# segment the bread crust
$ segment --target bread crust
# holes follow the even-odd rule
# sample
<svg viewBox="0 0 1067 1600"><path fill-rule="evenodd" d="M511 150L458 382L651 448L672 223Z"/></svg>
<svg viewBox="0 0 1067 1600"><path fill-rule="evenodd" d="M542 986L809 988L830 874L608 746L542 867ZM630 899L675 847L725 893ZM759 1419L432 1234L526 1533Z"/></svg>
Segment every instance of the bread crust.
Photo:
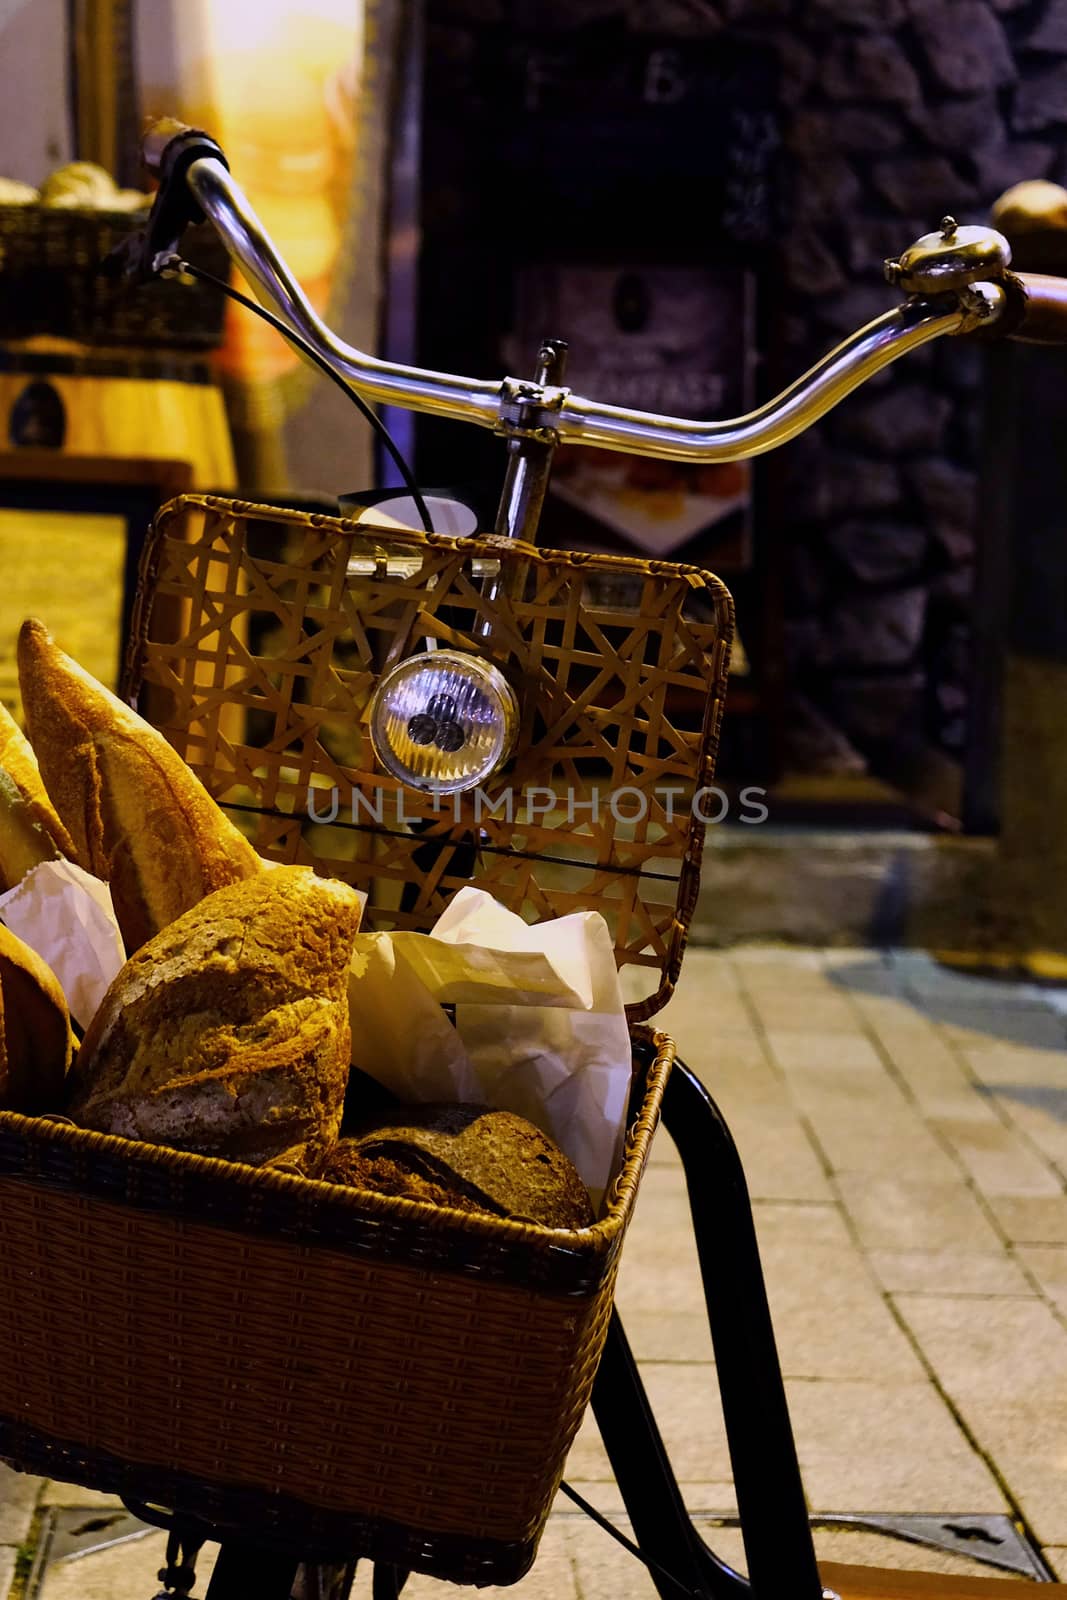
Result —
<svg viewBox="0 0 1067 1600"><path fill-rule="evenodd" d="M20 630L18 657L21 687L29 731L44 782L85 866L111 885L116 915L130 953L210 893L256 875L263 867L255 850L224 814L166 738L62 652L41 623L31 618Z"/></svg>
<svg viewBox="0 0 1067 1600"><path fill-rule="evenodd" d="M73 839L57 812L46 790L32 746L5 706L0 701L0 766L13 781L25 802L32 821L45 830L60 853L73 860L79 860Z"/></svg>
<svg viewBox="0 0 1067 1600"><path fill-rule="evenodd" d="M71 1064L73 1045L68 1009L58 979L42 958L6 927L0 923L0 1107L31 1114L58 1110L62 1102L65 1080Z"/></svg>
<svg viewBox="0 0 1067 1600"><path fill-rule="evenodd" d="M346 977L361 911L360 897L348 886L301 867L281 867L215 892L158 934L129 960L109 989L82 1042L69 1115L86 1126L146 1142L167 1144L252 1164L314 1157L337 1136L351 1052Z"/></svg>

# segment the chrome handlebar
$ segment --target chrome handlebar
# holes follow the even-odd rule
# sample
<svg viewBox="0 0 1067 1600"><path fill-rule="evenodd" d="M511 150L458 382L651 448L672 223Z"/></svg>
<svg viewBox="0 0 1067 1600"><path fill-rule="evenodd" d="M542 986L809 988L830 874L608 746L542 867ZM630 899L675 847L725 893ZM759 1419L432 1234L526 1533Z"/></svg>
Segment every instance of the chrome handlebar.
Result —
<svg viewBox="0 0 1067 1600"><path fill-rule="evenodd" d="M1010 254L1006 241L990 230L960 228L946 217L938 234L927 235L895 262L887 263L887 276L911 297L851 335L778 396L748 415L717 421L689 420L613 406L578 396L566 388L535 381L474 379L380 360L343 342L322 322L271 241L249 201L220 158L208 153L190 161L183 171L184 183L256 293L367 399L487 427L511 439L542 437L549 444L572 443L680 461L713 463L748 458L773 449L800 433L882 368L931 339L996 323L1009 308L1003 280ZM165 266L165 250L156 259L157 267Z"/></svg>

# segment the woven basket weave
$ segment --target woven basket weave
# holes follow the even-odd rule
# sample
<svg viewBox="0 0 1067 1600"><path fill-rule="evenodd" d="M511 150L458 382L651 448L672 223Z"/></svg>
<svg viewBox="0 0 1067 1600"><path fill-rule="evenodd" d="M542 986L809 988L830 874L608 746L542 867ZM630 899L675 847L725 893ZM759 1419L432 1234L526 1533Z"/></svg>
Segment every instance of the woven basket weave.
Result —
<svg viewBox="0 0 1067 1600"><path fill-rule="evenodd" d="M0 1113L0 1454L21 1467L163 1505L309 1556L360 1554L466 1584L513 1583L529 1568L588 1398L606 1334L618 1261L673 1058L672 1041L635 1023L632 1117L622 1166L595 1226L576 1233L417 1204L112 1138L53 1121ZM317 770L350 787L373 781L361 735L367 691L395 647L431 630L462 644L488 605L469 581L471 560L501 561L492 646L522 690L525 734L514 760L528 783L564 768L578 782L611 750L614 777L647 786L649 766L695 784L710 779L724 683L731 612L721 585L690 568L581 559L512 546L366 531L331 520L194 498L163 510L147 547L130 669L171 740L269 855L314 861L317 842L337 852L337 831L301 824L296 803ZM703 830L688 812L675 825L572 827L496 828L473 876L529 917L596 905L610 917L620 958L655 968L656 991L632 1009L648 1015L674 984L689 921ZM372 889L374 922L425 927L451 892L452 859L470 825L437 822L439 867L419 878L409 839L354 830L358 851L316 861ZM589 596L587 564L603 583L624 573L637 582L640 613L577 614L575 594ZM707 697L708 715L689 732L668 722L666 686L696 678ZM589 657L581 635L591 625L611 648L628 689ZM373 892L406 877L421 887L406 911ZM685 621L691 596L711 596L712 607Z"/></svg>

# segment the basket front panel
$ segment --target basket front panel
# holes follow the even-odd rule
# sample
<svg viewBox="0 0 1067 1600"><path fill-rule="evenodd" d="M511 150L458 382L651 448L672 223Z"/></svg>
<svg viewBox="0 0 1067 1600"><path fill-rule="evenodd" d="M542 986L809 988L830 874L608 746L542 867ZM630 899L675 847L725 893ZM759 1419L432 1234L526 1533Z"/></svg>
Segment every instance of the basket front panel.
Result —
<svg viewBox="0 0 1067 1600"><path fill-rule="evenodd" d="M659 971L659 989L634 1016L656 1009L675 981L697 887L706 805L693 798L712 781L732 624L730 596L711 575L678 565L543 551L495 539L454 539L363 528L334 519L187 496L160 514L146 555L129 684L142 690L142 707L266 856L310 864L370 891L367 926L429 929L455 891L473 879L529 921L596 907L610 922L618 959ZM452 799L404 788L376 765L366 733L370 702L381 673L429 639L493 659L510 679L521 704L521 729L512 760L479 791ZM495 597L483 593L488 564L495 568Z"/></svg>
<svg viewBox="0 0 1067 1600"><path fill-rule="evenodd" d="M0 1190L0 1415L83 1448L219 1483L273 1490L330 1510L473 1539L526 1540L539 1533L590 1392L610 1313L614 1260L597 1292L579 1300L378 1261L222 1229L3 1177Z"/></svg>

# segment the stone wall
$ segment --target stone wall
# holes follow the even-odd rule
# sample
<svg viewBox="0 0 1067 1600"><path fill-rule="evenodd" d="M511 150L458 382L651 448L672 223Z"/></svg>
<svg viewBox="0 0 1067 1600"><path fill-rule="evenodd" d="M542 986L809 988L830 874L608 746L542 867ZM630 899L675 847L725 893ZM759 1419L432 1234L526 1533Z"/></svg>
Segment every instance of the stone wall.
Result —
<svg viewBox="0 0 1067 1600"><path fill-rule="evenodd" d="M963 222L985 220L995 197L1023 177L1067 181L1067 0L436 0L431 13L441 28L512 24L549 32L612 19L637 34L706 39L727 31L766 43L778 56L781 76L783 159L784 370L794 376L848 332L897 302L882 277L882 263L950 212ZM917 761L951 766L963 749L966 729L982 363L979 350L945 340L905 358L783 453L789 523L779 534L786 579L790 763L805 770L873 769L893 775Z"/></svg>
<svg viewBox="0 0 1067 1600"><path fill-rule="evenodd" d="M732 22L775 42L782 62L791 222L786 247L790 351L802 367L837 337L891 304L880 264L949 211L961 221L981 221L1002 190L1025 177L1067 178L1067 0L797 0L731 2ZM966 731L982 363L979 351L945 340L912 355L851 399L789 450L793 522L786 532L790 574L787 631L792 704L792 760L802 768L870 765L893 776L904 761L960 755Z"/></svg>

